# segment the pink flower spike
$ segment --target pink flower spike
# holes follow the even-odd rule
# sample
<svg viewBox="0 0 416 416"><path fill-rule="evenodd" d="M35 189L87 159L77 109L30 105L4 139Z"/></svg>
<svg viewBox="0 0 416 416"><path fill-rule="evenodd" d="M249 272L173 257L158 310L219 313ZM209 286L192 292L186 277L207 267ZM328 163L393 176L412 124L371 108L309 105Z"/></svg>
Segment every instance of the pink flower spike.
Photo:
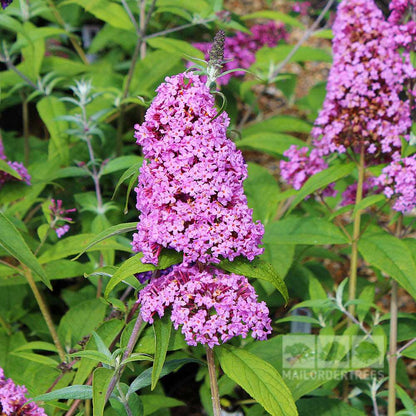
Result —
<svg viewBox="0 0 416 416"><path fill-rule="evenodd" d="M133 250L144 254L142 262L157 264L159 254L163 246L184 253L184 262L218 263L223 257L232 260L241 254L251 260L264 251L259 246L264 230L260 222L253 223L252 210L248 208L242 182L247 176L247 169L241 153L226 135L229 119L225 112L218 116L213 96L200 77L192 73L186 73L167 78L157 89L158 94L147 111L144 124L135 126L137 143L141 145L146 159L142 165L137 188L137 208L140 212L140 221L137 227L138 232L133 236Z"/></svg>
<svg viewBox="0 0 416 416"><path fill-rule="evenodd" d="M139 293L139 299L142 317L146 322L153 323L156 314L162 317L167 310L171 311L171 319L176 330L180 327L187 343L192 346L199 344L206 344L211 348L240 335L244 338L251 332L252 337L264 340L272 332L271 323L265 302L257 302L257 296L253 288L245 277L233 274L228 274L213 267L208 267L201 271L195 266L187 266L182 264L173 267L169 273L152 281Z"/></svg>

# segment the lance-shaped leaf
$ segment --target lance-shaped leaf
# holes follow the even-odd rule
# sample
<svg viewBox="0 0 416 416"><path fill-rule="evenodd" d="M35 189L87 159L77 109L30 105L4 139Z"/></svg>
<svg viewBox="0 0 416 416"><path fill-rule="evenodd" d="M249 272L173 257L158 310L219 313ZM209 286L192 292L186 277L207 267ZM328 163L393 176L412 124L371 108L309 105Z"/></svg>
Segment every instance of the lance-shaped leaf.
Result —
<svg viewBox="0 0 416 416"><path fill-rule="evenodd" d="M229 272L248 277L257 278L271 282L282 295L286 303L288 300L288 292L284 282L277 273L271 264L257 258L251 261L248 260L243 257L238 257L231 262L227 260L223 260L219 265L220 268Z"/></svg>
<svg viewBox="0 0 416 416"><path fill-rule="evenodd" d="M328 185L352 173L355 168L355 163L349 163L349 164L333 166L318 173L309 178L303 186L299 191L297 195L294 199L290 208L288 212L289 213L307 196L319 189L324 189Z"/></svg>
<svg viewBox="0 0 416 416"><path fill-rule="evenodd" d="M114 373L114 371L106 368L101 367L95 369L93 375L93 381L92 385L93 391L93 416L99 416L103 415L106 401L106 393L111 380Z"/></svg>
<svg viewBox="0 0 416 416"><path fill-rule="evenodd" d="M347 244L348 240L337 227L328 221L320 218L310 217L306 217L290 216L272 224L268 224L265 228L265 234L263 240L264 243L279 244L298 244L315 245L338 244Z"/></svg>
<svg viewBox="0 0 416 416"><path fill-rule="evenodd" d="M35 256L27 245L20 233L10 220L2 213L0 213L0 246L4 248L9 254L15 258L22 264L26 266L38 275L48 288L52 288L46 275Z"/></svg>
<svg viewBox="0 0 416 416"><path fill-rule="evenodd" d="M139 273L161 269L164 269L174 264L180 263L182 256L181 254L172 250L163 250L159 258L159 265L157 267L152 264L145 264L141 262L141 258L144 256L140 253L126 260L114 274L108 283L103 297L107 298L113 289L121 282L129 276Z"/></svg>
<svg viewBox="0 0 416 416"><path fill-rule="evenodd" d="M218 356L221 367L226 375L238 384L249 394L262 405L267 412L274 416L298 416L297 410L291 393L278 372L272 365L246 350L228 347L215 348L216 354Z"/></svg>
<svg viewBox="0 0 416 416"><path fill-rule="evenodd" d="M373 228L362 235L359 240L358 245L359 252L369 264L381 270L386 273L394 279L416 300L416 262L410 245L396 237L385 232L380 229Z"/></svg>
<svg viewBox="0 0 416 416"><path fill-rule="evenodd" d="M1 159L0 160L0 171L3 171L9 174L15 178L19 180L23 179L22 178L20 174L14 169L5 161Z"/></svg>
<svg viewBox="0 0 416 416"><path fill-rule="evenodd" d="M153 365L152 370L152 380L151 389L154 390L158 381L165 361L170 339L171 331L172 327L172 323L169 316L166 315L160 319L156 319L153 324L153 328L155 336L155 353Z"/></svg>
<svg viewBox="0 0 416 416"><path fill-rule="evenodd" d="M127 223L119 224L112 226L105 230L101 232L91 240L88 244L74 259L75 260L83 254L92 247L100 242L116 235L121 234L128 232L135 231L137 227L137 222Z"/></svg>

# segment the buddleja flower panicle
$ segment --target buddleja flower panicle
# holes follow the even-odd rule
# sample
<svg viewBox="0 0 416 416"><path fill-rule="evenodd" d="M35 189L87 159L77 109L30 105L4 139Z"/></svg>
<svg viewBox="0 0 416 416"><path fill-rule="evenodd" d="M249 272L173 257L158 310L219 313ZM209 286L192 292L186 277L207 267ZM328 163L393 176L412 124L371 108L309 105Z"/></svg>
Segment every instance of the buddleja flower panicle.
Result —
<svg viewBox="0 0 416 416"><path fill-rule="evenodd" d="M368 177L364 184L364 193L380 193L387 184L386 194L398 197L393 207L398 210L409 209L411 205L411 179L409 183L409 189L404 190L404 181L394 184L390 181L399 180L400 176L397 171L404 169L412 176L411 158L399 162L403 138L408 140L411 124L411 102L406 98L405 89L410 79L416 80L416 71L411 65L407 47L412 37L402 22L405 9L414 6L414 0L396 0L391 3L392 13L388 22L373 0L343 0L339 5L333 28L334 35L333 52L334 57L327 84L327 95L312 132L312 150L292 146L284 154L290 160L281 162L281 176L296 189L300 189L310 176L328 167L327 158L330 154L348 152L353 159L363 148L365 156L365 165L369 166L379 163L393 163L393 167L385 169L385 175L379 179ZM350 186L343 192L341 205L353 203L354 186Z"/></svg>
<svg viewBox="0 0 416 416"><path fill-rule="evenodd" d="M257 296L253 288L245 277L233 274L228 274L213 267L207 267L200 271L197 265L189 266L182 264L173 267L169 274L155 279L142 289L139 295L139 301L141 305L141 314L145 322L153 323L156 314L161 318L167 311L171 311L171 319L175 329L180 328L185 337L185 341L190 345L207 344L210 348L228 341L232 338L240 335L244 338L251 332L252 338L265 339L271 332L271 319L267 316L269 312L265 302L257 302Z"/></svg>
<svg viewBox="0 0 416 416"><path fill-rule="evenodd" d="M184 252L184 262L218 263L222 257L232 260L241 254L251 260L263 251L259 246L264 230L261 222L252 222L252 210L248 208L242 184L247 175L247 169L241 153L226 135L229 119L225 111L217 117L214 99L200 77L192 73L186 73L167 78L157 89L157 95L146 113L144 124L135 126L137 143L141 145L146 159L140 170L139 183L137 189L137 208L140 212L138 230L133 239L133 250L143 252L143 262L157 263L159 251L163 247Z"/></svg>
<svg viewBox="0 0 416 416"><path fill-rule="evenodd" d="M406 74L413 70L403 59L399 52L395 38L398 32L393 25L386 21L381 11L372 0L345 0L340 3L333 28L334 36L333 46L334 60L328 79L327 94L323 107L315 123L315 127L312 133L315 138L314 145L330 153L335 152L343 153L349 148L359 152L360 146L364 146L367 155L385 154L389 156L401 148L401 137L406 136L411 125L409 103L400 99Z"/></svg>

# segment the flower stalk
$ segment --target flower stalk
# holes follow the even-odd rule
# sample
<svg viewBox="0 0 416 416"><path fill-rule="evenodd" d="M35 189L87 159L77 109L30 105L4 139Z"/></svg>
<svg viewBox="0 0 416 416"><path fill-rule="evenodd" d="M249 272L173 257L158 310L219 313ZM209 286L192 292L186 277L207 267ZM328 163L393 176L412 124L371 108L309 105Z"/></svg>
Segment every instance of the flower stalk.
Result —
<svg viewBox="0 0 416 416"><path fill-rule="evenodd" d="M358 244L360 233L361 214L361 210L356 210L353 220L353 233L351 249L350 277L349 284L349 294L348 298L350 302L356 298L357 275L358 251ZM364 146L361 146L360 157L358 167L358 180L356 194L356 199L355 203L357 207L360 202L361 202L363 193L363 188L365 172L365 159ZM355 305L351 304L348 309L350 314L353 315L355 310Z"/></svg>
<svg viewBox="0 0 416 416"><path fill-rule="evenodd" d="M398 315L398 283L393 279L392 281L390 311L390 322L389 345L389 352L388 356L389 368L388 391L388 416L395 416L396 412L396 385L397 361L399 352L397 348ZM402 217L399 218L396 229L396 236L400 238L402 227Z"/></svg>
<svg viewBox="0 0 416 416"><path fill-rule="evenodd" d="M33 278L31 270L25 266L23 266L24 270L24 274L27 281L32 291L37 302L43 317L46 323L54 343L56 347L61 361L64 362L66 361L66 357L65 352L60 341L48 307Z"/></svg>
<svg viewBox="0 0 416 416"><path fill-rule="evenodd" d="M397 294L398 286L396 281L392 280L391 298L390 313L390 326L389 349L389 354L388 358L389 366L388 391L388 416L395 416L396 412L396 380L397 358L397 335L398 313L398 302Z"/></svg>
<svg viewBox="0 0 416 416"><path fill-rule="evenodd" d="M206 346L206 350L208 370L209 374L211 394L214 416L221 416L221 408L220 401L219 392L216 374L216 369L214 356L213 349Z"/></svg>
<svg viewBox="0 0 416 416"><path fill-rule="evenodd" d="M132 352L136 344L140 334L143 324L143 320L141 314L139 313L129 339L128 344L122 358L122 362L128 358ZM125 364L121 364L113 376L109 384L106 394L106 403L111 395L115 387L116 387L125 367Z"/></svg>

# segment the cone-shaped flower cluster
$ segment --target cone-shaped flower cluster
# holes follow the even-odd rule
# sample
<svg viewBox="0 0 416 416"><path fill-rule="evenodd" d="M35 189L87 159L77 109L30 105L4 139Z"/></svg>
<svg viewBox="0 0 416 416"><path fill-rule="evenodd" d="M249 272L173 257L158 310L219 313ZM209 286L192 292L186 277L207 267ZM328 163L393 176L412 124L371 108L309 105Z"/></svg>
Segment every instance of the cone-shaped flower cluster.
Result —
<svg viewBox="0 0 416 416"><path fill-rule="evenodd" d="M251 34L238 31L234 36L225 38L224 59L226 62L224 66L224 72L240 68L247 69L255 62L255 53L264 46L273 47L277 45L279 41L287 39L287 33L283 24L278 24L273 21L267 23L255 25L251 28ZM242 77L246 73L243 71L237 71L221 76L216 82L220 85L227 85L231 77ZM207 42L193 43L193 46L205 53L205 58L208 60L211 43Z"/></svg>
<svg viewBox="0 0 416 416"><path fill-rule="evenodd" d="M328 167L324 157L336 152L343 153L347 151L360 153L360 149L364 149L366 166L394 161L394 167L386 171L384 176L378 181L368 177L364 185L364 191L380 192L386 184L391 183L386 195L399 197L402 202L394 204L394 208L400 210L413 206L410 202L411 189L405 190L403 180L396 186L390 182L400 178L397 174L398 164L409 171L411 163L408 159L399 163L402 142L402 138L408 139L409 130L411 126L410 101L403 98L407 80L415 77L416 73L410 62L408 53L401 54L401 46L409 44L411 37L397 22L401 21L404 11L415 0L403 1L396 1L390 21L386 20L373 0L344 0L340 3L333 27L334 36L333 47L334 62L329 75L326 100L312 130L313 148L308 156L306 148L299 149L293 146L284 153L290 160L281 162L281 176L298 190L312 174ZM342 205L353 202L352 193L353 188L349 188L343 195Z"/></svg>
<svg viewBox="0 0 416 416"><path fill-rule="evenodd" d="M27 392L26 387L17 385L10 379L6 379L2 368L0 368L0 411L2 416L13 416L17 415L24 416L47 416L43 409L37 406L34 402L26 403L29 400L24 396Z"/></svg>
<svg viewBox="0 0 416 416"><path fill-rule="evenodd" d="M168 275L159 278L142 290L139 296L142 317L146 321L152 323L156 312L161 318L167 308L171 308L171 319L176 330L180 325L186 341L189 345L206 344L211 348L221 342L225 342L235 336L241 335L244 339L251 330L253 338L264 339L271 333L270 320L267 307L264 302L257 303L257 296L253 288L245 277L233 274L229 275L213 267L208 267L201 271L195 266L187 266L182 264L174 267Z"/></svg>
<svg viewBox="0 0 416 416"><path fill-rule="evenodd" d="M213 267L210 263L219 263L223 257L231 261L238 256L244 256L251 260L263 251L259 246L264 231L261 222L252 222L252 211L248 207L242 184L247 175L247 170L241 153L225 135L229 120L226 113L217 114L214 99L205 83L196 74L186 73L170 77L157 89L157 95L147 112L144 124L135 126L137 143L141 145L146 159L140 171L137 193L137 207L140 212L140 221L133 239L133 250L143 252L143 262L156 264L162 247L183 252L183 263L163 272L152 280L140 293L141 315L145 321L152 323L155 315L163 316L168 308L175 328L181 327L188 345L205 344L211 347L239 335L246 337L250 330L253 337L264 339L271 330L267 307L263 302L257 304L257 296L245 277L226 273ZM149 273L137 275L142 283L150 277Z"/></svg>
<svg viewBox="0 0 416 416"><path fill-rule="evenodd" d="M137 193L137 209L141 212L138 233L134 235L133 249L144 253L143 261L157 264L158 253L162 247L183 251L185 262L219 263L221 257L232 260L241 254L251 260L263 250L258 248L263 234L262 223L252 223L252 211L248 207L242 184L248 173L241 153L225 135L229 120L225 112L217 116L213 96L197 75L186 73L168 78L157 90L158 94L146 114L144 124L135 126L137 143L142 146L146 160L141 168Z"/></svg>
<svg viewBox="0 0 416 416"><path fill-rule="evenodd" d="M0 141L0 159L6 161L8 165L12 168L22 177L22 181L29 185L31 184L31 178L23 164L18 162L14 162L8 161L4 151L4 147L1 138ZM0 170L0 190L4 184L4 183L12 181L16 181L17 179L11 175L5 172Z"/></svg>
<svg viewBox="0 0 416 416"><path fill-rule="evenodd" d="M366 152L373 155L382 153L390 155L401 148L400 136L406 134L410 126L409 103L400 99L399 95L403 89L403 81L413 70L411 65L404 63L398 50L392 25L384 19L381 11L372 0L345 0L340 3L336 19L333 26L334 36L333 48L334 62L329 75L326 97L323 108L316 121L316 126L313 132L314 138L322 137L316 145L330 153L336 151L343 153L348 148L357 149L363 145Z"/></svg>

